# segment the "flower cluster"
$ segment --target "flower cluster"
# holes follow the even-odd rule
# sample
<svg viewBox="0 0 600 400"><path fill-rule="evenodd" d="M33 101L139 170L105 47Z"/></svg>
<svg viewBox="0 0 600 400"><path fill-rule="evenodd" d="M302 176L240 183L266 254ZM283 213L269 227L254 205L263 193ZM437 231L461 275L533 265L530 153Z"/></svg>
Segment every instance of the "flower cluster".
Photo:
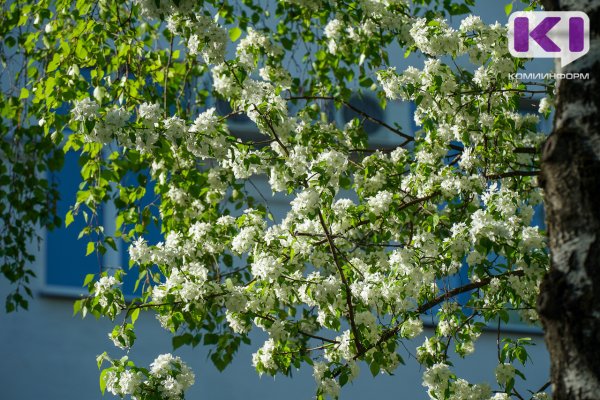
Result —
<svg viewBox="0 0 600 400"><path fill-rule="evenodd" d="M124 300L123 295L119 288L122 283L114 276L103 275L99 280L94 283L92 291L94 298L107 314L113 316L119 311L124 308Z"/></svg>
<svg viewBox="0 0 600 400"><path fill-rule="evenodd" d="M73 119L75 121L81 121L92 120L98 116L99 105L94 101L88 98L83 99L75 102L72 109Z"/></svg>
<svg viewBox="0 0 600 400"><path fill-rule="evenodd" d="M103 371L102 383L109 392L122 398L129 395L132 399L145 398L150 395L159 396L163 399L172 400L178 400L183 399L185 391L194 384L195 376L191 370L179 357L175 357L170 354L159 355L151 364L149 370L137 368L126 356L119 360L113 360L104 354L98 360L108 361L114 366L107 368Z"/></svg>
<svg viewBox="0 0 600 400"><path fill-rule="evenodd" d="M211 91L231 104L231 115L220 115L216 108L178 105L166 111L154 102L127 102L128 107L104 106L86 98L75 104L71 120L78 125L87 149L116 142L119 148L102 167L117 186L114 195L119 212L119 234L129 242L129 254L144 294L135 306L153 308L162 327L180 333L178 340L196 344L201 331L205 342L216 345L212 360L221 369L231 360L231 349L246 341L252 328L262 329L268 336L251 360L258 373L286 373L310 356L319 394L336 398L342 386L357 376L359 360L367 363L372 373L393 373L402 362L399 352L402 339L422 340L415 356L425 369L423 383L432 399L497 399L489 385L469 383L452 373L449 353L463 357L473 353L485 321L497 321L506 305L520 310L523 320L536 320L535 297L549 262L543 232L531 223L541 199L535 176L539 163L535 150L545 137L537 130L538 116L517 114L514 107L526 87L509 75L522 65L508 56L504 28L469 16L455 30L445 20L409 16L405 1L356 1L361 11L321 15L323 33L290 33L280 24L277 31L248 28L232 53L227 53L227 32L205 13L159 3L161 10L139 1L145 16L167 13L166 28L188 48L187 60L159 76L168 82L182 70L199 79L205 72L212 78ZM362 124L371 117L355 118L342 128L328 116L324 103L348 108L355 71L341 66L355 62L361 70L360 85L379 91L382 100L414 101L417 132L404 133L400 127L383 126L401 139L395 146L372 149ZM160 355L147 372L118 361L105 377L108 390L120 396L151 392L176 400L193 381L193 375L178 358ZM380 45L393 39L428 56L421 67L409 67L401 73L392 67L376 71L379 88L365 74L387 64ZM113 315L125 308L117 279L105 276L93 285L94 312ZM318 48L307 79L288 67L293 62L283 53L302 37ZM132 321L116 328L109 336L119 348L129 349L135 340ZM227 119L240 114L248 118L259 138L228 131ZM497 383L506 390L515 382L514 357L497 367ZM279 11L293 10L297 16L325 1L283 1ZM274 213L256 181L262 180L287 208ZM447 59L466 56L475 64L473 72L460 69ZM423 316L436 317L437 325L429 337L423 338ZM123 165L138 173L139 186L126 186ZM151 244L146 233L158 219L163 238ZM196 65L199 54L210 67ZM229 21L228 7L220 12Z"/></svg>
<svg viewBox="0 0 600 400"><path fill-rule="evenodd" d="M218 64L224 60L227 43L227 31L217 23L211 16L202 14L182 14L174 13L169 15L167 22L167 28L175 35L181 35L186 41L189 56L194 57L200 54L206 64Z"/></svg>

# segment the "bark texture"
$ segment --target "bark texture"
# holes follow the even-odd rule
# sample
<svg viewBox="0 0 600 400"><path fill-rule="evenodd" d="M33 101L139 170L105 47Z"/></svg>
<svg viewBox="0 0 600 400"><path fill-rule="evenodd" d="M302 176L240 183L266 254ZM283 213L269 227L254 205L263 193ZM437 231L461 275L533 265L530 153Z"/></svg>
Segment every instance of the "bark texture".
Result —
<svg viewBox="0 0 600 400"><path fill-rule="evenodd" d="M545 206L551 256L551 268L541 285L538 309L545 331L545 338L551 359L551 378L553 386L553 399L558 400L572 399L583 400L600 399L600 46L599 42L600 20L600 0L548 0L543 2L547 11L585 11L590 19L590 50L588 54L565 67L562 72L589 72L589 80L563 80L559 83L554 130L547 140L542 152L542 175L541 184L545 191Z"/></svg>

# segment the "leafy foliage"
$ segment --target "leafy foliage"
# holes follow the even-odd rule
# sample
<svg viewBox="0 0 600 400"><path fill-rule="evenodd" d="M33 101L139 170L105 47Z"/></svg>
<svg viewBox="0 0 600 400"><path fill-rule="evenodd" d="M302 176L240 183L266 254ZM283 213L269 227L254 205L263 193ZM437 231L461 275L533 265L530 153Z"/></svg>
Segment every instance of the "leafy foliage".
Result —
<svg viewBox="0 0 600 400"><path fill-rule="evenodd" d="M338 396L341 387L355 378L363 361L374 375L393 372L404 361L399 353L402 341L422 334L422 316L434 315L438 322L435 335L418 347L417 361L426 367L424 382L432 399L502 399L516 392L514 361L527 362L526 341L506 342L498 357L497 379L501 393L493 395L490 385L468 383L451 372L450 349L466 357L488 322L508 321L510 309L519 310L525 320L536 321L535 302L538 284L549 263L542 230L531 226L534 209L542 200L536 181L539 165L538 148L545 135L537 131L539 116L518 114L519 100L537 93L553 93L550 85L532 88L513 77L525 63L508 55L505 28L468 15L456 29L443 18L469 13L474 1L351 1L283 0L265 9L257 1L105 0L97 2L17 2L4 6L2 62L26 66L16 73L15 85L2 96L3 165L1 183L12 190L2 198L4 274L19 285L6 307L26 306L18 289L29 280L27 244L38 224L51 228L61 223L50 206L58 196L41 172L59 169L64 151L79 154L82 180L73 206L64 218L67 225L81 217L87 224L79 236L89 238L87 253L101 255L121 241L128 245L131 265L86 277L89 296L76 302L74 312L124 320L108 335L119 349L134 346L136 321L141 311L154 310L162 326L173 333L173 347L212 345L211 361L223 371L255 326L270 335L252 359L258 373L286 374L306 363L313 366L318 398ZM179 399L194 377L182 361L169 355L160 355L148 371L126 358L114 359L105 354L99 357L101 389L123 397ZM381 121L352 103L356 95L375 92L382 108L399 100L415 104L417 132ZM274 218L265 201L248 195L255 176L267 176L271 190L289 198L291 209L281 221ZM424 61L422 69L411 67L398 73L389 58L395 47ZM380 125L397 140L387 147L374 147L365 130L366 123ZM99 210L109 202L117 208L115 234L107 235L98 220ZM251 138L230 130L229 122L244 116L260 136ZM126 300L121 287L124 273L137 275L136 298ZM355 117L343 127L330 117L332 109L349 109ZM165 240L149 244L146 237L157 228ZM229 106L231 113L212 107L218 101Z"/></svg>

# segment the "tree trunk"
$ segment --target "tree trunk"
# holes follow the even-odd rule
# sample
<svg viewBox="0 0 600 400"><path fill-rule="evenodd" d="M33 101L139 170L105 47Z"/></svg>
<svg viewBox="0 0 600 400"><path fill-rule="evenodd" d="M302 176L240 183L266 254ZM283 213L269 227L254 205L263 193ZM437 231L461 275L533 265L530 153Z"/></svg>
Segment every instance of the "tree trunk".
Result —
<svg viewBox="0 0 600 400"><path fill-rule="evenodd" d="M600 45L599 41L600 21L600 0L545 0L544 5L546 11L585 11L590 19L590 50L588 54L566 66L561 72L589 72L589 79L561 80L559 84L554 129L543 148L541 184L545 192L545 208L551 258L551 267L540 288L538 309L545 332L545 340L551 356L551 378L553 386L553 398L557 400L572 399L600 399Z"/></svg>

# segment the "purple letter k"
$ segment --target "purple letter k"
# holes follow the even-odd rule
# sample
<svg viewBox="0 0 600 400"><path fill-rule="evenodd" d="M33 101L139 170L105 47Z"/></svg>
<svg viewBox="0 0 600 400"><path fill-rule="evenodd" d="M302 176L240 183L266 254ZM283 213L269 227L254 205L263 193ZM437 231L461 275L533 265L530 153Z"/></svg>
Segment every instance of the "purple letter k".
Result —
<svg viewBox="0 0 600 400"><path fill-rule="evenodd" d="M529 49L529 36L536 41L545 52L560 52L561 50L546 34L560 21L561 17L547 17L543 19L544 20L529 33L529 19L525 17L519 17L514 19L514 47L516 52L527 52Z"/></svg>

